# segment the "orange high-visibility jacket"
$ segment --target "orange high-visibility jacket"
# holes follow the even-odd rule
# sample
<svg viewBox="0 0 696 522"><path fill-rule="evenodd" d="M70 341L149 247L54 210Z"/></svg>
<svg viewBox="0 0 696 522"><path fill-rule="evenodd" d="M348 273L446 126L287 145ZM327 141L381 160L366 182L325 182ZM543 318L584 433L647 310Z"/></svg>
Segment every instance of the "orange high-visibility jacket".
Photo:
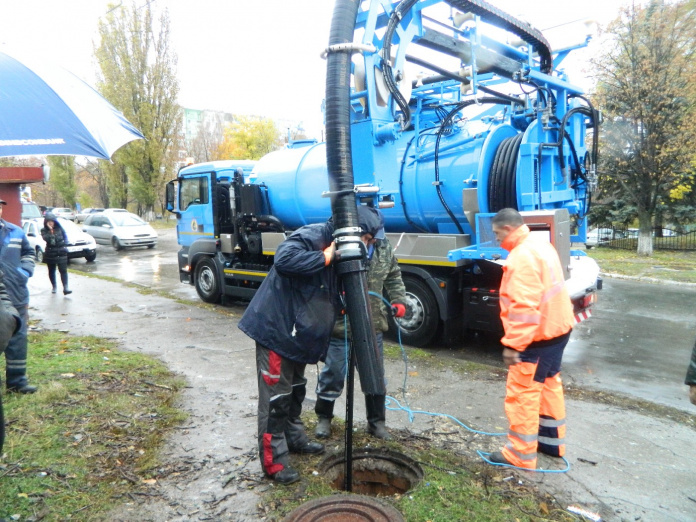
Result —
<svg viewBox="0 0 696 522"><path fill-rule="evenodd" d="M510 252L504 267L500 291L501 318L503 323L505 334L501 341L504 346L523 352L532 342L553 339L569 332L575 324L571 301L565 285L564 276L559 257L554 247L545 239L532 236L529 229L525 224L510 233L500 245Z"/></svg>

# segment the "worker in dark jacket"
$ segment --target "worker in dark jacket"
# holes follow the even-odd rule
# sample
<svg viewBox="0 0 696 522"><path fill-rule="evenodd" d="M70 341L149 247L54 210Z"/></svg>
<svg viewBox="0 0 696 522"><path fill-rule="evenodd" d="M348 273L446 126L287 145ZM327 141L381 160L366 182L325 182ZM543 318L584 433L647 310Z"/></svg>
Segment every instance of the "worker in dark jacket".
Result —
<svg viewBox="0 0 696 522"><path fill-rule="evenodd" d="M0 355L4 352L7 345L12 337L21 327L21 320L18 313L12 304L3 282L4 276L0 270ZM4 426L5 426L1 396L0 393L0 455L2 455L4 440Z"/></svg>
<svg viewBox="0 0 696 522"><path fill-rule="evenodd" d="M18 392L23 394L34 393L37 388L28 384L27 373L27 339L29 294L27 285L29 277L33 275L35 264L34 251L21 228L2 219L2 209L7 203L0 199L0 269L4 274L4 282L9 296L22 321L21 328L12 336L5 351L6 367L6 388L10 391Z"/></svg>
<svg viewBox="0 0 696 522"><path fill-rule="evenodd" d="M57 293L56 268L58 269L63 287L63 294L67 295L72 293L68 286L68 276L67 267L68 263L67 238L65 231L57 220L56 216L51 213L46 213L41 234L46 244L46 248L44 254L44 261L47 265L48 269L48 276L52 286L52 293Z"/></svg>
<svg viewBox="0 0 696 522"><path fill-rule="evenodd" d="M388 330L388 318L393 312L380 297L385 289L391 303L396 309L393 313L399 318L406 312L406 294L398 261L384 232L383 216L379 213L382 225L368 246L368 271L367 276L368 290L372 293L369 297L378 350L383 354L383 333ZM319 438L329 438L335 402L342 393L346 379L347 359L347 343L344 319L340 318L336 323L330 343L324 366L319 374L316 391L317 397L315 409L318 419L315 435ZM375 437L389 441L391 437L385 426L386 417L385 398L386 393L381 394L365 394L366 413L368 424L368 432ZM350 327L348 331L348 339L350 339Z"/></svg>
<svg viewBox="0 0 696 522"><path fill-rule="evenodd" d="M696 342L692 351L691 360L686 375L685 384L690 386L690 400L692 404L696 405Z"/></svg>
<svg viewBox="0 0 696 522"><path fill-rule="evenodd" d="M325 445L309 440L300 417L307 381L304 375L306 364L315 364L325 355L333 327L341 308L334 268L335 247L332 221L323 224L307 225L292 233L277 249L273 266L249 305L238 326L243 332L256 341L256 356L259 393L258 406L258 440L260 460L264 473L279 483L288 484L299 480L299 473L289 465L289 452L312 454L322 453ZM378 228L379 220L375 211L361 206L358 211L360 225L366 239L371 239Z"/></svg>

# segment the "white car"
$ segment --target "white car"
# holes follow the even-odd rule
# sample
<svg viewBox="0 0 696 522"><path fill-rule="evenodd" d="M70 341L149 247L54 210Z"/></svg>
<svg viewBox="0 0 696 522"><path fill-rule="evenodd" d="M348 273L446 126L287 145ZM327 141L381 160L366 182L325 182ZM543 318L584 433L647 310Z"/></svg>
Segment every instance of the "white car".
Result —
<svg viewBox="0 0 696 522"><path fill-rule="evenodd" d="M586 240L586 244L588 247L592 247L608 243L617 239L624 239L625 235L623 231L610 228L595 228L587 232Z"/></svg>
<svg viewBox="0 0 696 522"><path fill-rule="evenodd" d="M96 243L93 237L83 231L71 221L61 218L57 218L60 225L66 233L67 239L68 259L84 257L87 262L91 262L95 261L97 255L96 250ZM36 218L25 221L23 227L24 232L30 244L34 250L37 262L42 262L43 260L46 244L41 235L41 230L44 226L44 218Z"/></svg>
<svg viewBox="0 0 696 522"><path fill-rule="evenodd" d="M99 244L111 244L116 251L128 247L145 246L152 249L157 245L158 234L151 226L136 215L128 212L110 211L88 215L83 225L83 230L92 236Z"/></svg>

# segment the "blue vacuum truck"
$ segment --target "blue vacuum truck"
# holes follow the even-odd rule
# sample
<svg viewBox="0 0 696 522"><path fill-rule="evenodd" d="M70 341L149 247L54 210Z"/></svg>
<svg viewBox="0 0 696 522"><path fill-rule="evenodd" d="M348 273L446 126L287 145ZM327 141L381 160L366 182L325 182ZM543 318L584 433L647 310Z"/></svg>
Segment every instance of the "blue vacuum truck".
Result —
<svg viewBox="0 0 696 522"><path fill-rule="evenodd" d="M590 316L600 283L598 265L581 250L571 250L571 243L584 243L592 191L596 185L600 113L558 67L573 49L586 45L587 39L572 48L552 50L541 32L482 1L405 0L401 2L337 0L330 44L323 53L327 60L326 143L299 140L257 161L221 161L185 166L167 186L167 208L177 215L180 281L192 284L205 302L251 298L272 265L276 248L290 230L328 219L339 197L380 208L385 218L385 229L398 257L410 302L409 313L398 323L404 343L420 347L437 341L451 345L470 331L503 332L499 317L498 292L506 252L497 245L489 221L498 210L509 207L519 210L534 233L546 235L559 251L578 322ZM331 177L332 164L353 171L340 187Z"/></svg>

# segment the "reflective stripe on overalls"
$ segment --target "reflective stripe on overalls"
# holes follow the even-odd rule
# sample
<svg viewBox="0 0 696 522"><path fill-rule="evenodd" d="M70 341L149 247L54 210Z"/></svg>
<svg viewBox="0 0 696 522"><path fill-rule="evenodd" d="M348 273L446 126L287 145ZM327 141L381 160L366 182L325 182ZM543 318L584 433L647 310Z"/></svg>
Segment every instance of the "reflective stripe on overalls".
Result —
<svg viewBox="0 0 696 522"><path fill-rule="evenodd" d="M505 404L505 410L509 423L508 442L502 451L506 459L515 466L531 469L535 469L537 464L537 451L558 457L565 455L565 409L560 369L563 352L569 337L565 335L558 338L558 342L549 341L542 347L530 347L519 355L523 362L509 366Z"/></svg>

